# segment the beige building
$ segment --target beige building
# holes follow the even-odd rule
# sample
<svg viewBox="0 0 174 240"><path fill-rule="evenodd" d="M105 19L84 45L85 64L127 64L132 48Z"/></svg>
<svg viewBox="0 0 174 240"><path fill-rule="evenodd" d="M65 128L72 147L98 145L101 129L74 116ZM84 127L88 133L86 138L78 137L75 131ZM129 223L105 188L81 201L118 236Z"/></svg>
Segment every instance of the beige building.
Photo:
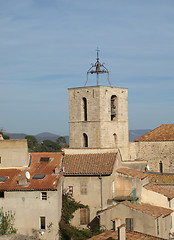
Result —
<svg viewBox="0 0 174 240"><path fill-rule="evenodd" d="M139 159L147 161L148 167L149 165L149 170L155 172L164 172L173 173L174 171L174 124L164 124L146 134L141 137L130 143L130 159Z"/></svg>
<svg viewBox="0 0 174 240"><path fill-rule="evenodd" d="M120 161L120 154L116 151L111 152L89 153L80 154L72 153L74 151L71 151L71 154L65 154L63 161L64 181L64 189L69 192L76 201L80 201L83 205L88 205L88 209L83 209L76 211L75 216L72 221L72 224L78 227L82 228L92 222L96 217L97 211L107 207L110 204L112 204L113 183L115 178L115 172L117 167Z"/></svg>
<svg viewBox="0 0 174 240"><path fill-rule="evenodd" d="M139 232L164 239L169 239L170 227L171 216L172 210L169 209L142 203L140 204L136 204L126 201L122 202L117 204L117 205L110 207L109 208L98 212L98 216L100 216L100 225L107 229L108 230L112 230L115 228L118 223L119 219L120 219L124 220L126 225L126 229L132 232L132 231Z"/></svg>
<svg viewBox="0 0 174 240"><path fill-rule="evenodd" d="M59 227L59 222L61 217L62 197L62 178L60 172L60 170L62 155L61 153L31 153L30 155L31 159L30 166L26 168L20 169L15 168L11 169L0 169L0 205L4 211L12 211L15 215L15 219L14 226L17 230L18 233L31 236L36 232L41 239L51 239L56 240L60 238L58 233Z"/></svg>

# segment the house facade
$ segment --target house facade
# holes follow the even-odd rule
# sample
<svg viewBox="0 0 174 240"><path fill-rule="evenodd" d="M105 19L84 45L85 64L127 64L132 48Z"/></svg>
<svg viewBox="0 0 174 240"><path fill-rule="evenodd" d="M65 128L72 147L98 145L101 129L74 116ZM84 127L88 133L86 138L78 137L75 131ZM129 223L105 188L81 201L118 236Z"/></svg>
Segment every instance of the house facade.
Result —
<svg viewBox="0 0 174 240"><path fill-rule="evenodd" d="M62 197L62 176L60 172L60 167L61 163L62 155L61 153L31 153L31 162L29 167L21 169L0 169L0 204L3 208L4 211L12 211L15 215L15 219L14 226L17 230L18 233L30 236L37 233L40 239L51 239L55 240L59 239L59 222L61 217Z"/></svg>

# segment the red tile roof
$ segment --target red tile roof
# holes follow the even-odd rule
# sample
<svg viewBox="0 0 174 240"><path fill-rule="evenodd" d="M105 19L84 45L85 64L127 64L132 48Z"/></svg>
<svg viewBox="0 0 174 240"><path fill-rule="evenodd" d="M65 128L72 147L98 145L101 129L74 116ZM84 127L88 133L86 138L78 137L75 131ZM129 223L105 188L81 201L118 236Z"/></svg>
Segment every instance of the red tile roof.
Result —
<svg viewBox="0 0 174 240"><path fill-rule="evenodd" d="M116 172L126 175L127 175L134 177L142 179L141 180L147 177L148 175L149 174L140 171L126 168L119 168L121 169L117 169Z"/></svg>
<svg viewBox="0 0 174 240"><path fill-rule="evenodd" d="M140 240L157 240L162 238L155 237L141 233L135 232L130 232L126 231L126 240L135 240L139 239ZM113 240L118 239L118 231L108 231L104 232L100 234L89 239L90 240Z"/></svg>
<svg viewBox="0 0 174 240"><path fill-rule="evenodd" d="M147 188L145 189L156 192L165 196L170 199L173 199L174 197L174 190L165 188L160 186L152 185L154 184L149 184L147 185L143 188Z"/></svg>
<svg viewBox="0 0 174 240"><path fill-rule="evenodd" d="M164 124L147 133L139 138L133 141L136 141L134 142L149 141L174 141L174 124Z"/></svg>
<svg viewBox="0 0 174 240"><path fill-rule="evenodd" d="M63 161L63 165L65 174L63 175L100 175L100 174L104 175L108 175L112 174L114 166L116 159L117 153L100 153L96 154L65 154Z"/></svg>
<svg viewBox="0 0 174 240"><path fill-rule="evenodd" d="M166 216L172 213L173 211L173 210L166 208L160 207L153 205L143 203L139 204L136 204L129 201L124 201L122 202L121 202L115 205L109 207L103 210L98 211L97 214L99 215L104 212L112 209L113 208L117 207L117 206L122 204L131 208L135 209L144 213L152 216L156 218L157 218L161 216L165 217Z"/></svg>
<svg viewBox="0 0 174 240"><path fill-rule="evenodd" d="M56 165L60 171L62 155L61 153L32 153L30 154L31 158L31 162L30 167L22 170L16 169L0 169L0 177L8 177L8 179L4 182L0 182L0 191L3 190L34 190L56 190L58 185L61 178L61 174L58 175L53 172ZM20 178L23 179L25 178L27 170L30 174L30 178L25 186L19 186L18 182ZM42 179L32 179L35 174L45 174L45 177ZM40 157L49 157L51 158L49 162L40 162ZM21 175L21 177L18 176Z"/></svg>
<svg viewBox="0 0 174 240"><path fill-rule="evenodd" d="M156 173L148 173L148 178L149 182L154 184L155 185L171 186L173 186L174 184L174 174L168 174L162 173L164 174Z"/></svg>
<svg viewBox="0 0 174 240"><path fill-rule="evenodd" d="M139 204L132 203L128 201L123 201L125 202L121 202L120 204L124 204L124 205L137 210L149 215L153 216L153 217L157 218L161 216L165 217L166 216L172 213L173 211L173 210L166 208L156 206L148 204L143 203Z"/></svg>

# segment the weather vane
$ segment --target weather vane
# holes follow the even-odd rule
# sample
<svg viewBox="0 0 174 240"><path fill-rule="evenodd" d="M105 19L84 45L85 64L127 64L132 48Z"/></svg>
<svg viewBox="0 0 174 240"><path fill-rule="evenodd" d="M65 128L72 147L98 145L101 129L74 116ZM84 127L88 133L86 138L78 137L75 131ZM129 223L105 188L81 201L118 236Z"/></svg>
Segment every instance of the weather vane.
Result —
<svg viewBox="0 0 174 240"><path fill-rule="evenodd" d="M108 69L104 66L104 63L101 64L99 60L99 51L100 51L97 47L96 53L97 51L97 56L96 60L97 60L95 64L90 64L92 65L91 67L87 72L87 79L85 85L85 87L88 81L88 75L89 73L92 74L96 73L97 75L97 87L99 84L99 74L107 73L108 75L108 81L111 87L111 85L109 79L109 73Z"/></svg>

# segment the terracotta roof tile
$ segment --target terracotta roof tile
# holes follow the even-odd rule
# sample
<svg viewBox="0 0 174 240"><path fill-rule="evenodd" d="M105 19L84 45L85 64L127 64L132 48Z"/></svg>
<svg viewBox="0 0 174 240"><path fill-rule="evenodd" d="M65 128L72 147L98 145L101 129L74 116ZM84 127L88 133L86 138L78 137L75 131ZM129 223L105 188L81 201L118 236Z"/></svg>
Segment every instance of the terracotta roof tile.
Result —
<svg viewBox="0 0 174 240"><path fill-rule="evenodd" d="M158 186L151 184L149 184L145 186L146 189L152 191L156 192L165 196L168 198L173 199L174 197L174 190L165 188L164 187Z"/></svg>
<svg viewBox="0 0 174 240"><path fill-rule="evenodd" d="M141 180L147 177L148 175L149 174L140 171L127 168L119 168L121 169L117 169L116 172L126 175L127 175L134 177L142 179Z"/></svg>
<svg viewBox="0 0 174 240"><path fill-rule="evenodd" d="M174 124L164 124L147 133L139 138L133 141L136 141L134 142L149 141L174 141Z"/></svg>
<svg viewBox="0 0 174 240"><path fill-rule="evenodd" d="M22 170L16 169L0 169L0 177L8 177L6 181L4 182L0 182L0 191L7 190L7 191L18 190L44 190L42 189L49 190L56 190L59 182L61 178L61 174L58 175L53 173L56 165L60 170L62 155L61 153L31 153L31 163L29 168L26 168ZM26 178L25 175L27 171L30 173L30 178L27 182L27 185L23 186L18 186L17 181L21 178L21 179ZM35 179L32 179L35 174L45 174L44 178L39 180ZM40 157L50 157L52 161L46 162L40 162ZM19 177L20 174L21 177Z"/></svg>
<svg viewBox="0 0 174 240"><path fill-rule="evenodd" d="M173 186L174 184L174 174L168 174L162 173L164 174L154 173L148 173L148 176L149 182L155 184L153 185L158 185Z"/></svg>
<svg viewBox="0 0 174 240"><path fill-rule="evenodd" d="M126 240L138 240L136 239L143 240L157 240L162 238L155 237L141 233L135 232L130 232L126 231ZM118 231L108 231L104 232L100 234L89 239L90 240L113 240L118 239Z"/></svg>
<svg viewBox="0 0 174 240"><path fill-rule="evenodd" d="M100 175L98 174L108 175L112 174L112 173L116 159L117 153L101 153L99 154L65 154L63 161L63 165L65 174L63 175Z"/></svg>
<svg viewBox="0 0 174 240"><path fill-rule="evenodd" d="M161 216L165 217L166 216L172 213L173 211L173 210L166 208L156 206L148 204L143 203L139 204L132 203L128 201L125 201L119 204L123 204L129 207L137 210L152 216L157 218Z"/></svg>

